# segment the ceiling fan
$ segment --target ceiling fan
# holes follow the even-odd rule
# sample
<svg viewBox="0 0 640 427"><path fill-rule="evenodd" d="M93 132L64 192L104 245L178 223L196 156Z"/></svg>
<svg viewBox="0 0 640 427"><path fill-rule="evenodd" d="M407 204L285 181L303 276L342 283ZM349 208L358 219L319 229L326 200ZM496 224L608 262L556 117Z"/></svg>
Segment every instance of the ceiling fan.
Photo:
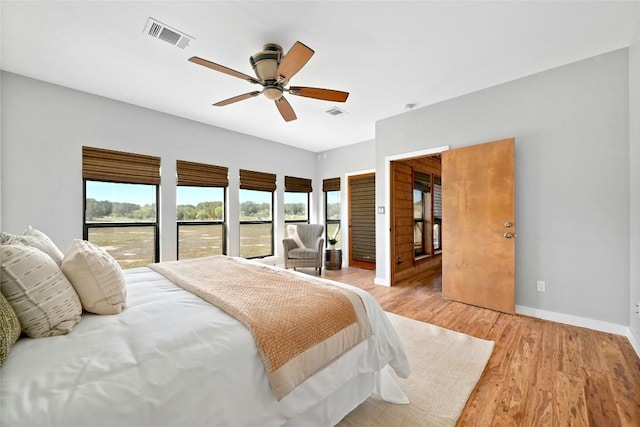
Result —
<svg viewBox="0 0 640 427"><path fill-rule="evenodd" d="M277 107L284 120L288 122L297 119L296 115L291 106L284 96L284 91L292 95L336 102L346 102L349 93L341 91L328 89L298 86L285 87L289 81L309 60L315 52L298 40L292 47L287 54L283 56L281 46L271 43L264 45L263 50L250 57L250 61L257 78L196 56L189 58L189 61L209 68L262 86L263 90L250 92L217 102L213 106L224 106L263 94L270 100L274 100Z"/></svg>

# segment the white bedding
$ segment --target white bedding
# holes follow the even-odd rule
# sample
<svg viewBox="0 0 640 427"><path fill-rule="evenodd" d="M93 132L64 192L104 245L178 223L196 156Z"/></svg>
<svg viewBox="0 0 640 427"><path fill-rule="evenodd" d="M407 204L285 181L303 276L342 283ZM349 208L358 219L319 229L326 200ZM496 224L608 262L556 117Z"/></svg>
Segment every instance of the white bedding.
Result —
<svg viewBox="0 0 640 427"><path fill-rule="evenodd" d="M269 426L296 425L323 426L333 425L370 394L375 384L384 383L392 389L375 391L383 396L395 393L394 385L380 380L378 371L389 363L401 377L409 374L409 365L397 335L375 299L364 291L342 284L361 295L372 323L373 336L303 383L278 403L270 389L261 359L250 333L243 325L220 310L177 286L149 268L144 267L125 271L128 287L127 307L121 314L108 316L86 314L69 335L35 339L22 338L17 342L0 371L0 423L1 427L22 426Z"/></svg>

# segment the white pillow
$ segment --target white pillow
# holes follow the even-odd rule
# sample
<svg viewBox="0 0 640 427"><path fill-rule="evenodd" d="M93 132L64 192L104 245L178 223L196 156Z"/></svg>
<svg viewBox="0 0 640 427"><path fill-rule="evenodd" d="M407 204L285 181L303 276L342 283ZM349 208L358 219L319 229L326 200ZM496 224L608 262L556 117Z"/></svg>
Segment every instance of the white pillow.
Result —
<svg viewBox="0 0 640 427"><path fill-rule="evenodd" d="M81 319L82 307L79 298L71 284L50 256L36 248L17 243L0 245L0 288L3 294L15 312L22 326L22 331L32 338L60 335L69 333Z"/></svg>
<svg viewBox="0 0 640 427"><path fill-rule="evenodd" d="M107 251L92 243L84 240L74 239L64 256L61 268L63 272L68 278L78 294L83 307L86 311L97 314L117 314L121 312L126 303L126 289L124 276L118 263Z"/></svg>
<svg viewBox="0 0 640 427"><path fill-rule="evenodd" d="M60 250L46 234L29 226L23 233L22 235L14 235L7 233L2 233L0 240L3 244L12 244L19 243L36 248L50 256L55 261L58 266L60 266L63 258L63 254Z"/></svg>

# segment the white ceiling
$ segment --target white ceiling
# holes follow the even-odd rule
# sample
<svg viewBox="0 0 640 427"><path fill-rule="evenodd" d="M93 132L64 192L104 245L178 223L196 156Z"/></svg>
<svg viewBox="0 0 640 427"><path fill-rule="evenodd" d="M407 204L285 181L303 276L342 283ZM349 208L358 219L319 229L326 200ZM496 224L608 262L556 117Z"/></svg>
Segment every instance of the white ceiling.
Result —
<svg viewBox="0 0 640 427"><path fill-rule="evenodd" d="M375 121L405 112L405 104L414 103L417 108L630 45L640 17L639 1L499 1L406 1L253 1L134 1L126 2L104 1L1 1L1 43L0 67L4 70L316 152L375 138ZM286 52L297 39L316 51L305 67L291 79L291 85L329 88L351 92L346 103L340 104L286 95L299 120L285 123L272 102L261 96L223 107L212 107L212 103L257 89L255 85L186 61L196 55L253 76L248 58L268 42L280 44ZM184 51L142 32L150 16L196 38ZM324 112L335 105L349 113L334 118Z"/></svg>

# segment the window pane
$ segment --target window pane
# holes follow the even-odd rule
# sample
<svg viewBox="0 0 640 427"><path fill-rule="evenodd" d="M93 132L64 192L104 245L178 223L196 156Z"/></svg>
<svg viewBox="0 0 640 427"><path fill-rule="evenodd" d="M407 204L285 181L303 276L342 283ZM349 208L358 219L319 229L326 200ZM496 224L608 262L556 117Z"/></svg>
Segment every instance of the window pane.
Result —
<svg viewBox="0 0 640 427"><path fill-rule="evenodd" d="M85 223L115 223L148 222L155 223L157 219L156 208L156 185L116 183L95 181L86 181L86 200Z"/></svg>
<svg viewBox="0 0 640 427"><path fill-rule="evenodd" d="M423 240L423 222L415 222L414 225L414 249L415 255L424 255Z"/></svg>
<svg viewBox="0 0 640 427"><path fill-rule="evenodd" d="M205 187L177 186L177 221L224 221L224 188L220 187Z"/></svg>
<svg viewBox="0 0 640 427"><path fill-rule="evenodd" d="M326 217L327 220L340 220L340 191L330 191L325 193L326 195L326 210L327 208Z"/></svg>
<svg viewBox="0 0 640 427"><path fill-rule="evenodd" d="M252 190L240 189L239 195L240 207L240 221L272 221L272 192Z"/></svg>
<svg viewBox="0 0 640 427"><path fill-rule="evenodd" d="M140 267L154 262L155 246L155 226L126 226L124 227L96 227L88 229L88 240L93 243L102 247L115 258L123 269L129 268Z"/></svg>
<svg viewBox="0 0 640 427"><path fill-rule="evenodd" d="M414 189L413 192L414 219L418 220L422 220L423 218L423 192L419 190Z"/></svg>
<svg viewBox="0 0 640 427"><path fill-rule="evenodd" d="M297 221L308 222L308 193L288 192L284 192L284 207L285 221Z"/></svg>
<svg viewBox="0 0 640 427"><path fill-rule="evenodd" d="M272 223L266 223L264 224L240 224L240 256L246 258L262 257L272 255L272 247L271 243L272 235Z"/></svg>
<svg viewBox="0 0 640 427"><path fill-rule="evenodd" d="M339 232L340 224L341 223L329 223L326 225L327 231L327 242L328 244L328 240L335 236L336 241L337 241L335 245L336 249L340 249L341 247L341 233Z"/></svg>
<svg viewBox="0 0 640 427"><path fill-rule="evenodd" d="M188 225L184 224L178 225L178 259L184 259L223 254L223 236L224 224L219 224Z"/></svg>
<svg viewBox="0 0 640 427"><path fill-rule="evenodd" d="M272 196L273 192L265 191L251 190L241 189L239 193L240 205L240 256L247 258L261 257L273 255L273 246L272 242L273 234L272 215L273 217ZM261 223L251 224L252 221L268 221L265 223Z"/></svg>
<svg viewBox="0 0 640 427"><path fill-rule="evenodd" d="M434 250L441 250L442 248L442 194L441 177L434 177L434 195L433 193L434 202L434 221L433 242Z"/></svg>

